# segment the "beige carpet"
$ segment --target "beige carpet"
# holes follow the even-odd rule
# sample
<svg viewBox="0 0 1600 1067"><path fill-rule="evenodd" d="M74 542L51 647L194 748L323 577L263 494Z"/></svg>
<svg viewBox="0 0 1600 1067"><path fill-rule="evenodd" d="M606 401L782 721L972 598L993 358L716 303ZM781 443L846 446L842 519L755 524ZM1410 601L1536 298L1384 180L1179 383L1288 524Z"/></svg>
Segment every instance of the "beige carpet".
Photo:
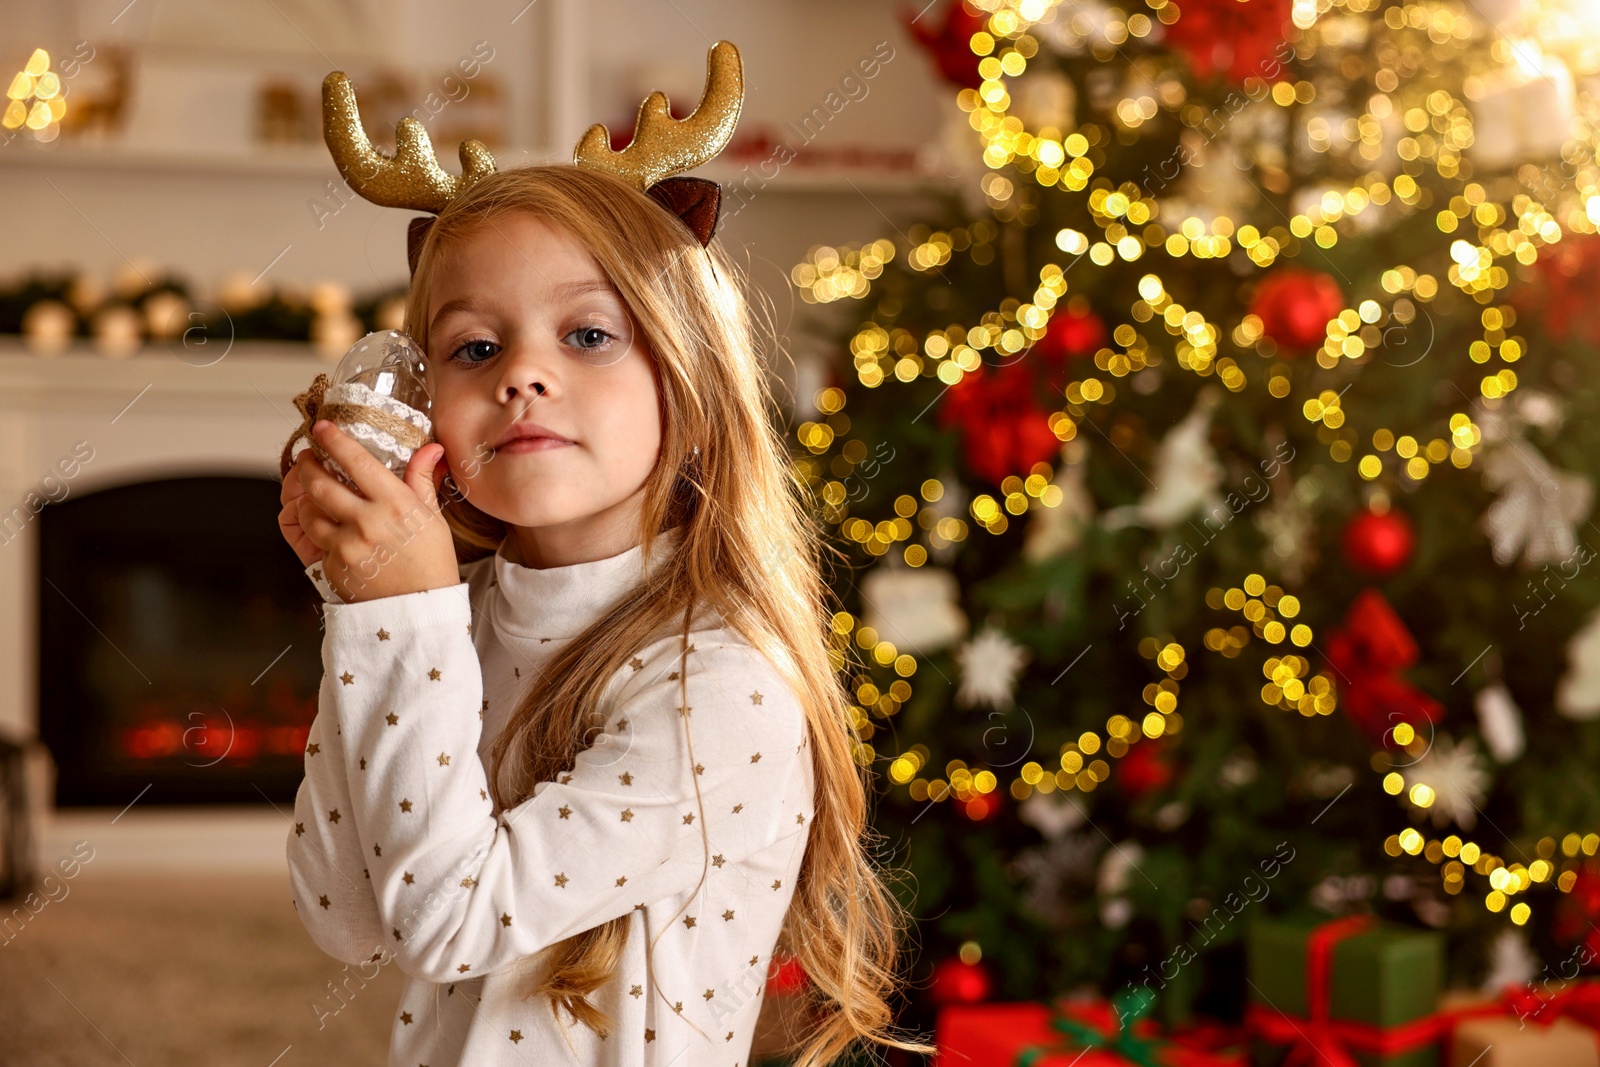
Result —
<svg viewBox="0 0 1600 1067"><path fill-rule="evenodd" d="M164 877L97 872L91 863L65 885L68 895L46 904L8 944L0 935L0 1064L33 1067L304 1067L327 1064L343 1067L384 1067L392 1008L398 1001L404 976L390 964L364 986L352 967L345 1004L319 1028L315 1003L337 1004L326 983L345 980L344 964L322 955L303 930L290 903L287 876ZM10 917L14 901L6 903L0 917Z"/></svg>
<svg viewBox="0 0 1600 1067"><path fill-rule="evenodd" d="M68 894L44 905L9 941L0 933L0 1067L385 1067L390 1023L405 977L391 964L364 983L358 971L322 954L305 933L290 902L287 874L171 877L107 872L89 864L63 884ZM785 998L767 998L758 1027L757 1055L797 1024L784 1009ZM21 902L0 906L1 921ZM338 1013L320 1019L317 1003ZM345 989L342 1001L327 985Z"/></svg>

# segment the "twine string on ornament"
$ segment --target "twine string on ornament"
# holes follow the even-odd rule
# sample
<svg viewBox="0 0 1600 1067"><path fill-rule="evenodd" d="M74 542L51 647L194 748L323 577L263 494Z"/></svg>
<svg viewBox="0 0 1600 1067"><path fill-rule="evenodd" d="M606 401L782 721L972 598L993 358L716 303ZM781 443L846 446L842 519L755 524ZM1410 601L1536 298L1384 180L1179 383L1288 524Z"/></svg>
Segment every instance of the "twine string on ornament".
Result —
<svg viewBox="0 0 1600 1067"><path fill-rule="evenodd" d="M286 443L280 458L281 476L286 477L294 462L293 448L296 441L303 437L312 451L326 464L334 462L331 456L312 434L311 429L320 419L349 423L364 422L390 435L400 444L414 451L430 440L429 435L417 426L398 416L371 406L340 402L324 403L324 395L330 384L327 373L319 373L309 388L296 396L293 401L302 415L302 422Z"/></svg>

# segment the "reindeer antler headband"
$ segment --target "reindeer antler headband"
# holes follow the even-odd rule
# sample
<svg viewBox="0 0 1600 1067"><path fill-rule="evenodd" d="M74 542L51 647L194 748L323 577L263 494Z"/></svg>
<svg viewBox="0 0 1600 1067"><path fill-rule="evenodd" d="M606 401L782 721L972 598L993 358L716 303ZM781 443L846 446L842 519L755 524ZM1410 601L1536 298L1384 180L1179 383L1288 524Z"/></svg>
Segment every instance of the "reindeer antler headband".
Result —
<svg viewBox="0 0 1600 1067"><path fill-rule="evenodd" d="M576 145L573 161L576 165L609 172L640 188L685 223L703 247L715 231L720 207L720 187L712 180L674 175L712 160L729 142L741 111L743 95L742 63L732 43L720 40L709 51L705 88L696 110L684 120L672 119L665 93L655 90L640 104L633 141L621 151L611 150L609 132L602 123L591 126ZM485 144L473 138L459 145L462 173L454 176L441 169L424 126L413 117L402 118L396 128L396 151L391 158L374 149L360 120L354 92L344 71L333 71L323 82L324 137L340 173L357 193L375 204L439 213L453 199L497 168ZM408 233L408 259L413 273L431 218L413 218Z"/></svg>

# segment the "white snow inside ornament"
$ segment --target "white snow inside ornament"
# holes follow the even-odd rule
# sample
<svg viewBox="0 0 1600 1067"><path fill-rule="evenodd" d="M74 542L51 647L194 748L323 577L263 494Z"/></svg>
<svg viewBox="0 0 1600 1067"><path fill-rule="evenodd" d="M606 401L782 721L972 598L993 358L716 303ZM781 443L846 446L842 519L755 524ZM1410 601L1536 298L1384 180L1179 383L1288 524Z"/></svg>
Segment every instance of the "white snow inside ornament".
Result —
<svg viewBox="0 0 1600 1067"><path fill-rule="evenodd" d="M863 625L874 629L881 639L891 641L897 650L913 655L925 655L953 644L967 634L968 620L958 604L959 584L950 571L930 566L914 568L895 561L881 564L867 573L860 585L863 608Z"/></svg>
<svg viewBox="0 0 1600 1067"><path fill-rule="evenodd" d="M1425 785L1433 794L1432 803L1426 806L1435 825L1441 827L1452 823L1464 829L1472 829L1492 778L1480 763L1475 743L1469 737L1455 743L1448 735L1440 734L1435 737L1429 749L1406 776L1408 783Z"/></svg>
<svg viewBox="0 0 1600 1067"><path fill-rule="evenodd" d="M998 710L1010 707L1013 702L1016 682L1027 656L1026 649L1012 641L1002 630L987 626L957 652L961 678L956 696L957 702L965 706L984 704Z"/></svg>
<svg viewBox="0 0 1600 1067"><path fill-rule="evenodd" d="M1503 764L1517 759L1523 752L1525 743L1522 712L1503 683L1496 682L1477 692L1475 700L1481 735L1489 751L1497 761Z"/></svg>
<svg viewBox="0 0 1600 1067"><path fill-rule="evenodd" d="M1556 709L1567 718L1583 721L1600 717L1600 611L1597 611L1569 640L1567 646L1568 667L1566 672L1558 682L1555 694Z"/></svg>
<svg viewBox="0 0 1600 1067"><path fill-rule="evenodd" d="M1152 486L1138 504L1111 509L1104 514L1103 525L1110 530L1132 525L1163 528L1173 526L1201 508L1208 511L1227 506L1218 489L1224 472L1208 440L1211 414L1221 401L1221 391L1212 385L1201 390L1190 413L1168 432L1158 447L1155 469L1150 477Z"/></svg>

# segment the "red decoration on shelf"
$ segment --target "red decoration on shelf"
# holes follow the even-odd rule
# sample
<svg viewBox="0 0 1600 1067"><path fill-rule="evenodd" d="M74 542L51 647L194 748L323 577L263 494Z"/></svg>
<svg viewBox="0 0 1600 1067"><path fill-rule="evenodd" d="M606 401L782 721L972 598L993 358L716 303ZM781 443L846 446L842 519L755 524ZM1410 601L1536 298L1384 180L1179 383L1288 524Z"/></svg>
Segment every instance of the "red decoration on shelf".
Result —
<svg viewBox="0 0 1600 1067"><path fill-rule="evenodd" d="M1284 349L1305 350L1320 346L1325 339L1327 322L1344 309L1344 298L1337 283L1329 275L1296 267L1287 267L1268 274L1257 286L1249 312L1261 318L1264 333ZM1244 7L1235 0L1225 0L1237 7Z"/></svg>
<svg viewBox="0 0 1600 1067"><path fill-rule="evenodd" d="M1287 75L1283 64L1294 55L1284 38L1291 13L1289 0L1186 0L1176 23L1166 27L1166 40L1186 57L1192 70L1201 80L1221 75L1238 85L1253 76L1272 84Z"/></svg>
<svg viewBox="0 0 1600 1067"><path fill-rule="evenodd" d="M1346 557L1352 567L1379 577L1393 573L1410 561L1414 545L1414 536L1411 522L1402 512L1392 509L1385 512L1364 511L1349 523L1344 531L1343 546Z"/></svg>
<svg viewBox="0 0 1600 1067"><path fill-rule="evenodd" d="M940 23L935 25L933 14L923 7L920 14L916 8L901 9L900 18L907 30L932 56L940 74L948 81L961 87L977 87L983 79L979 71L980 57L974 54L970 46L970 38L984 27L988 15L971 12L961 0L952 0Z"/></svg>
<svg viewBox="0 0 1600 1067"><path fill-rule="evenodd" d="M1047 414L1036 401L1032 376L1022 360L996 370L982 365L965 375L940 402L938 419L941 425L960 427L968 466L985 480L997 484L1010 474L1025 473L1035 464L1053 458L1062 444L1048 425Z"/></svg>
<svg viewBox="0 0 1600 1067"><path fill-rule="evenodd" d="M1402 678L1400 673L1419 661L1419 649L1402 621L1378 590L1367 588L1357 595L1347 612L1344 629L1328 637L1326 658L1335 671L1339 706L1377 745L1402 721L1415 727L1439 721L1444 710L1441 704Z"/></svg>
<svg viewBox="0 0 1600 1067"><path fill-rule="evenodd" d="M989 999L992 987L992 981L988 970L979 962L968 964L956 957L939 961L934 967L930 984L930 994L935 1004L975 1003Z"/></svg>

